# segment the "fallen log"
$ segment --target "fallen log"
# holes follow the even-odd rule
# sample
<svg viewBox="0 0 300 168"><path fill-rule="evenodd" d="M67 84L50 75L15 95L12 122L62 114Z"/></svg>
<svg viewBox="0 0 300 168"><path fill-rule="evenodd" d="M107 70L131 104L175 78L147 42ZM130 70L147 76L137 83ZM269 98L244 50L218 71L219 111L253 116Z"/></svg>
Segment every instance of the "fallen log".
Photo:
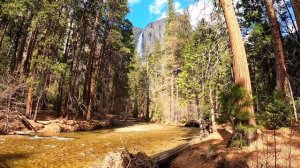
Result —
<svg viewBox="0 0 300 168"><path fill-rule="evenodd" d="M48 125L53 123L57 123L61 121L58 119L57 120L43 121L36 121L36 123L43 124L44 125Z"/></svg>
<svg viewBox="0 0 300 168"><path fill-rule="evenodd" d="M30 123L24 116L20 116L20 119L23 125L29 130L34 130L36 133L37 131Z"/></svg>
<svg viewBox="0 0 300 168"><path fill-rule="evenodd" d="M174 148L163 152L155 155L151 157L152 159L156 164L156 165L160 166L165 165L167 164L180 154L181 152L190 147L190 143L187 143L183 144Z"/></svg>

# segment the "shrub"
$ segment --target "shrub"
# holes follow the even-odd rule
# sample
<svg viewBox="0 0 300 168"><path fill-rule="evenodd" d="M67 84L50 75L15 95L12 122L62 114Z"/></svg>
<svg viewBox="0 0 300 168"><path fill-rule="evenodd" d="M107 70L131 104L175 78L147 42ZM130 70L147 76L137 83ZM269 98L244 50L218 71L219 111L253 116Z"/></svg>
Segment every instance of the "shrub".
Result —
<svg viewBox="0 0 300 168"><path fill-rule="evenodd" d="M262 119L264 126L270 129L278 129L282 127L290 126L291 122L291 118L293 111L292 112L292 107L290 103L286 98L285 94L277 91L273 93L270 103L267 105L266 112L262 115Z"/></svg>
<svg viewBox="0 0 300 168"><path fill-rule="evenodd" d="M299 115L300 113L300 98L299 98L295 101L297 112Z"/></svg>

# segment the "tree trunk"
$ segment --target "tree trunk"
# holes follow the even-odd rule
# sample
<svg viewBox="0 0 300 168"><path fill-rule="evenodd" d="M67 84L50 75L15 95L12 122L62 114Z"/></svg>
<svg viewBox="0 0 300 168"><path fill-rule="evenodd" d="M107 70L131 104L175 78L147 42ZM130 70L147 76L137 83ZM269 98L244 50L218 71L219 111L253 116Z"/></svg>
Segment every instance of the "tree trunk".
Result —
<svg viewBox="0 0 300 168"><path fill-rule="evenodd" d="M200 106L200 102L199 93L196 92L195 95L195 101L197 113L197 115L199 123L203 122L202 121L202 114Z"/></svg>
<svg viewBox="0 0 300 168"><path fill-rule="evenodd" d="M37 119L37 115L40 108L40 102L43 96L43 90L41 94L42 95L40 95L36 104L35 112L34 115L33 119L36 123Z"/></svg>
<svg viewBox="0 0 300 168"><path fill-rule="evenodd" d="M210 105L211 111L210 109L211 120L212 126L212 130L214 133L216 129L215 124L215 109L214 104L213 95L212 91L213 93L211 86L209 86L209 93Z"/></svg>
<svg viewBox="0 0 300 168"><path fill-rule="evenodd" d="M14 50L11 62L11 72L15 71L17 67L17 54L19 46L20 36L21 38L21 33L20 33L22 30L22 26L21 26L17 33L16 33L14 41Z"/></svg>
<svg viewBox="0 0 300 168"><path fill-rule="evenodd" d="M235 14L234 8L232 2L232 0L222 0L220 1L224 14L225 18L229 36L231 45L232 52L233 70L234 80L235 84L239 85L245 89L251 97L252 99L252 91L249 70L248 65L245 48L237 18ZM249 116L248 123L249 125L256 126L256 124L253 105L252 105L245 107L245 109L243 109L249 111Z"/></svg>
<svg viewBox="0 0 300 168"><path fill-rule="evenodd" d="M30 64L34 48L35 45L38 32L38 26L36 26L34 30L31 34L31 35L28 46L26 52L26 58L23 65L23 72L26 74L28 74L30 70Z"/></svg>
<svg viewBox="0 0 300 168"><path fill-rule="evenodd" d="M282 40L280 26L277 20L277 18L275 10L273 6L272 0L264 0L265 5L267 10L267 14L269 19L269 23L271 28L272 34L272 38L274 49L275 58L276 64L276 90L283 92L293 105L293 107L295 107L295 103L294 101L289 79L285 63L285 57L284 53L283 42ZM296 108L294 108L295 118L297 122L297 115Z"/></svg>
<svg viewBox="0 0 300 168"><path fill-rule="evenodd" d="M94 73L92 79L91 90L89 103L88 108L86 115L86 120L90 121L88 120L90 120L92 116L92 112L95 99L95 95L97 82L96 73Z"/></svg>
<svg viewBox="0 0 300 168"><path fill-rule="evenodd" d="M26 117L30 119L32 114L32 110L33 96L33 87L34 81L33 83L34 78L32 73L32 76L30 78L30 83L27 96L26 107L26 114L25 112Z"/></svg>
<svg viewBox="0 0 300 168"><path fill-rule="evenodd" d="M56 99L56 111L55 109L56 113L56 116L59 116L61 113L62 103L63 97L64 87L63 89L64 85L64 79L63 77L59 80L58 91Z"/></svg>
<svg viewBox="0 0 300 168"><path fill-rule="evenodd" d="M179 96L178 83L178 79L176 82L176 95L175 110L175 115L176 113L175 118L176 116L175 121L176 122L178 122L179 116L180 118L179 113Z"/></svg>
<svg viewBox="0 0 300 168"><path fill-rule="evenodd" d="M36 63L31 61L30 66L30 81L26 103L26 116L30 118L32 117L32 111L33 95L33 91L34 87L35 79L37 75ZM37 54L35 54L33 59L37 59L39 55L41 55L43 51L45 46L43 44L46 38L46 36L48 33L50 22L49 23L49 24L45 29L42 35L40 42L41 44L39 48L38 49ZM27 57L31 59L33 50L34 48L34 42L35 44L38 29L36 25L36 27L35 30L32 35L32 43L28 51L27 56Z"/></svg>
<svg viewBox="0 0 300 168"><path fill-rule="evenodd" d="M0 50L2 45L7 29L8 27L8 24L7 24L4 29L2 36L1 34L0 43Z"/></svg>
<svg viewBox="0 0 300 168"><path fill-rule="evenodd" d="M80 27L78 27L76 31L76 36L75 40L73 44L72 59L70 65L70 79L68 83L67 94L66 92L65 97L63 111L63 117L68 117L68 108L69 98L73 96L74 91L73 80L75 78L74 73L75 73L74 66L76 67L76 61L75 59L79 57L80 50L81 46L77 46L82 44L82 42L80 42L80 37L79 33Z"/></svg>
<svg viewBox="0 0 300 168"><path fill-rule="evenodd" d="M95 18L95 22L94 27L92 33L90 45L90 51L87 64L87 68L85 76L85 80L84 87L83 96L86 107L88 108L90 100L91 86L91 82L93 74L93 66L94 58L96 47L97 39L96 41L97 35L99 24L99 20L98 13ZM83 115L86 117L86 114Z"/></svg>
<svg viewBox="0 0 300 168"><path fill-rule="evenodd" d="M171 77L171 89L170 93L171 91L170 95L171 93L170 102L170 106L171 120L174 121L174 116L175 118L174 111L174 75L173 70L172 68Z"/></svg>
<svg viewBox="0 0 300 168"><path fill-rule="evenodd" d="M291 4L294 12L297 25L298 29L298 32L300 32L300 0L291 0Z"/></svg>
<svg viewBox="0 0 300 168"><path fill-rule="evenodd" d="M26 45L27 35L27 30L24 35L22 37L21 42L20 40L20 45L18 51L16 61L16 69L17 67L20 71L20 67L19 67L22 62L24 50Z"/></svg>
<svg viewBox="0 0 300 168"><path fill-rule="evenodd" d="M96 92L97 82L98 72L100 68L99 69L100 64L100 60L102 56L102 55L104 52L104 47L102 46L103 47L99 47L97 54L100 57L96 60L95 65L95 69L93 74L92 75L91 83L90 96L89 102L86 114L86 120L90 120L92 116L92 112L94 105ZM99 53L101 54L98 54Z"/></svg>
<svg viewBox="0 0 300 168"><path fill-rule="evenodd" d="M146 114L145 119L147 122L150 121L150 83L149 68L149 60L147 60L147 95L146 110Z"/></svg>

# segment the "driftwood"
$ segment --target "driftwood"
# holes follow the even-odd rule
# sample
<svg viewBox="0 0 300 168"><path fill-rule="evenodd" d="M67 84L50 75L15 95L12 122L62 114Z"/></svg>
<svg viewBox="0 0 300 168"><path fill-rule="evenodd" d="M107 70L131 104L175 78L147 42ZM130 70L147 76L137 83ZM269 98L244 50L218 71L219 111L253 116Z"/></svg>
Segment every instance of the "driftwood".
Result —
<svg viewBox="0 0 300 168"><path fill-rule="evenodd" d="M155 155L151 157L155 162L158 166L166 165L167 164L180 154L181 152L190 147L191 144L189 143L185 143L187 144L183 144L174 148L161 153Z"/></svg>
<svg viewBox="0 0 300 168"><path fill-rule="evenodd" d="M24 116L20 116L20 119L23 124L26 128L30 130L34 130L36 133L37 131L30 123Z"/></svg>

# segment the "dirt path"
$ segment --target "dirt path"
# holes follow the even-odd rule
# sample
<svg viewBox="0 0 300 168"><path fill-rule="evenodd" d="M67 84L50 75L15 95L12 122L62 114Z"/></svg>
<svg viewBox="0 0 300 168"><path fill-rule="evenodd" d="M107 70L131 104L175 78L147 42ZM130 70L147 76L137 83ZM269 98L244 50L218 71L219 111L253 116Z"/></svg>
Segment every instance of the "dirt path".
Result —
<svg viewBox="0 0 300 168"><path fill-rule="evenodd" d="M249 146L241 149L232 149L226 148L227 142L231 136L230 131L221 127L217 131L217 132L204 139L199 143L192 146L181 154L175 159L174 159L170 165L171 168L187 168L185 167L194 168L212 168L216 167L241 168L249 167L253 168L260 167L276 167L287 167L299 167L300 163L300 127L299 126L293 129L294 131L291 137L290 130L287 128L276 131L276 136L274 140L274 132L266 130L261 135L258 140Z"/></svg>

